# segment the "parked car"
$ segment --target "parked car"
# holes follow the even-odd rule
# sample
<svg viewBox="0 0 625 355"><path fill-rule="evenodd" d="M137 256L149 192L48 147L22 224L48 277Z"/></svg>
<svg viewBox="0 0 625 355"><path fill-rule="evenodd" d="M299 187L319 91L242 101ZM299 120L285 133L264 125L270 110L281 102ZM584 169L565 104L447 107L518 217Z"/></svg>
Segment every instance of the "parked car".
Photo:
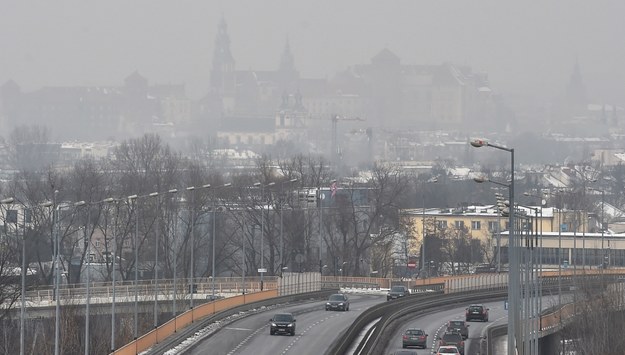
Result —
<svg viewBox="0 0 625 355"><path fill-rule="evenodd" d="M445 332L442 337L439 338L439 349L443 346L455 346L461 355L464 355L464 340L461 334L457 332Z"/></svg>
<svg viewBox="0 0 625 355"><path fill-rule="evenodd" d="M424 349L427 348L427 344L428 334L424 330L416 328L409 328L404 331L402 338L402 348L406 348L410 346L420 347Z"/></svg>
<svg viewBox="0 0 625 355"><path fill-rule="evenodd" d="M289 334L292 336L295 335L296 321L292 313L278 313L273 316L270 320L270 335L278 334L282 333Z"/></svg>
<svg viewBox="0 0 625 355"><path fill-rule="evenodd" d="M460 355L460 353L457 347L455 346L440 346L436 354L437 355Z"/></svg>
<svg viewBox="0 0 625 355"><path fill-rule="evenodd" d="M390 290L387 294L387 301L391 300L392 299L396 299L409 295L410 293L407 287L406 286L398 285L394 285L396 286L392 286Z"/></svg>
<svg viewBox="0 0 625 355"><path fill-rule="evenodd" d="M446 330L448 332L457 332L461 335L463 339L467 339L469 335L468 329L469 325L464 321L458 320L452 320L448 322Z"/></svg>
<svg viewBox="0 0 625 355"><path fill-rule="evenodd" d="M487 308L483 305L479 304L473 304L466 308L465 317L465 318L467 322L473 320L480 320L486 322L488 322L489 316L489 308Z"/></svg>
<svg viewBox="0 0 625 355"><path fill-rule="evenodd" d="M330 294L328 301L326 302L325 309L326 311L333 310L349 311L349 307L350 303L348 298L347 295L343 294L332 294L331 296Z"/></svg>

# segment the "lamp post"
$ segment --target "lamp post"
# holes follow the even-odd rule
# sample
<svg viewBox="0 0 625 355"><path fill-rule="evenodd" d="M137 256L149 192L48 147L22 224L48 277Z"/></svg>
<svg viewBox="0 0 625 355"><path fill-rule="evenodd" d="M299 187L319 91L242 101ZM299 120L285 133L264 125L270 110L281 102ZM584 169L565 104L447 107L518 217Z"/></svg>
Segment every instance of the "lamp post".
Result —
<svg viewBox="0 0 625 355"><path fill-rule="evenodd" d="M265 206L264 195L264 191L265 187L275 186L275 182L271 182L265 185L259 182L255 183L254 182L254 186L260 186L261 192L260 200L261 214L261 224L260 247L260 276L261 292L263 289L263 277L265 272L264 267L264 212Z"/></svg>
<svg viewBox="0 0 625 355"><path fill-rule="evenodd" d="M604 229L605 231L604 222L604 213L605 209L604 205L605 201L605 191L601 189L601 243L602 257L603 259L601 261L603 266L602 269L603 271L606 267L605 258L606 257L604 249Z"/></svg>
<svg viewBox="0 0 625 355"><path fill-rule="evenodd" d="M322 269L323 261L322 257L323 237L323 202L325 195L322 194L322 190L320 186L318 190L319 196L319 271L321 275L322 273ZM336 183L336 179L334 179L330 181L331 186Z"/></svg>
<svg viewBox="0 0 625 355"><path fill-rule="evenodd" d="M90 267L89 263L90 253L90 239L91 235L88 231L88 227L90 220L90 206L83 200L75 203L74 204L75 207L86 206L87 210L87 217L84 228L84 232L83 239L84 237L85 259L86 287L85 331L84 352L85 355L89 355L89 339L90 317Z"/></svg>
<svg viewBox="0 0 625 355"><path fill-rule="evenodd" d="M55 303L55 355L59 355L60 315L59 286L60 279L59 278L59 227L58 222L59 216L59 207L61 207L57 205L57 200L59 191L55 189L54 194L53 204L54 208L53 221L54 245L54 255L55 259L54 263L55 275L54 289Z"/></svg>
<svg viewBox="0 0 625 355"><path fill-rule="evenodd" d="M21 299L20 322L20 355L24 355L24 338L25 306L25 275L26 271L25 266L25 254L26 256L25 247L25 234L22 241L22 272L21 279L22 283L21 290ZM0 200L0 205L8 205L14 203L14 199L15 198L11 197Z"/></svg>
<svg viewBox="0 0 625 355"><path fill-rule="evenodd" d="M116 236L117 230L116 226L117 224L117 217L113 224L113 238L112 242L113 246L112 255L112 292L111 315L111 353L115 352L115 333L116 329L115 324L115 318L116 312L115 308L116 300L116 271L115 267L117 259L117 240ZM121 200L114 200L110 202L115 202L115 216L117 216L119 211L119 207L118 202Z"/></svg>
<svg viewBox="0 0 625 355"><path fill-rule="evenodd" d="M59 355L60 351L60 340L59 342L60 334L60 299L59 295L60 281L60 233L59 212L65 207L76 207L84 205L84 201L77 202L72 204L57 205L58 190L55 190L54 197L53 206L55 206L55 217L54 221L55 237L55 269L56 273L55 278L55 292L54 290L56 304L55 307L55 355Z"/></svg>
<svg viewBox="0 0 625 355"><path fill-rule="evenodd" d="M421 270L425 273L426 257L426 236L425 213L425 184L429 182L435 183L438 182L438 178L431 178L433 179L426 180L421 184L422 192L422 241L421 266ZM428 273L427 277L429 277L429 267L428 269Z"/></svg>
<svg viewBox="0 0 625 355"><path fill-rule="evenodd" d="M284 249L283 226L283 214L284 204L282 200L283 189L285 183L293 183L299 181L297 180L299 179L295 178L281 183L281 189L280 210L280 240L279 244L280 252L280 274L282 274L282 269L284 266Z"/></svg>
<svg viewBox="0 0 625 355"><path fill-rule="evenodd" d="M148 197L156 199L157 206L156 207L156 217L155 240L155 257L153 281L154 281L154 295L153 318L153 326L155 330L158 325L158 268L159 246L159 241L160 225L159 221L160 217L160 197L158 192L153 192L148 194Z"/></svg>
<svg viewBox="0 0 625 355"><path fill-rule="evenodd" d="M191 193L191 208L189 208L190 214L190 225L191 223L190 234L191 232L190 241L191 248L190 253L190 309L193 309L194 305L194 282L195 270L194 266L195 260L194 256L195 242L195 230L194 226L196 222L195 221L195 196L196 186L190 186L185 189ZM202 185L202 189L207 189L211 187L211 184Z"/></svg>
<svg viewBox="0 0 625 355"><path fill-rule="evenodd" d="M134 289L135 287L134 294L134 340L138 339L138 208L137 201L138 195L134 194L127 197L128 201L132 202L133 208L135 215L135 229L133 238L134 244Z"/></svg>
<svg viewBox="0 0 625 355"><path fill-rule="evenodd" d="M342 261L341 267L339 271L340 271L339 288L340 290L341 284L342 278L343 280L345 266L347 263L345 260L343 263Z"/></svg>
<svg viewBox="0 0 625 355"><path fill-rule="evenodd" d="M212 211L213 215L212 222L212 291L213 301L215 298L215 279L216 275L215 254L216 231L216 221L215 217L216 207L214 201L213 202L213 207ZM233 184L229 183L225 183L220 187L229 187Z"/></svg>
<svg viewBox="0 0 625 355"><path fill-rule="evenodd" d="M505 151L510 153L511 161L510 170L509 201L511 209L509 215L509 239L508 244L510 252L509 282L508 294L509 304L513 305L512 318L508 323L508 329L507 341L508 339L507 351L508 355L515 355L515 350L517 346L516 340L519 317L518 301L520 276L519 273L519 264L517 246L518 242L514 236L514 183L514 149L496 145L482 139L476 139L470 142L471 146L478 148L486 146Z"/></svg>
<svg viewBox="0 0 625 355"><path fill-rule="evenodd" d="M242 281L242 294L245 295L246 291L245 279L246 263L246 258L245 241L246 237L245 235L247 226L246 223L245 217L245 213L243 213L242 216L242 263L241 267Z"/></svg>
<svg viewBox="0 0 625 355"><path fill-rule="evenodd" d="M500 218L502 214L504 208L503 203L504 199L502 193L496 192L497 208L497 274L501 273L501 223Z"/></svg>

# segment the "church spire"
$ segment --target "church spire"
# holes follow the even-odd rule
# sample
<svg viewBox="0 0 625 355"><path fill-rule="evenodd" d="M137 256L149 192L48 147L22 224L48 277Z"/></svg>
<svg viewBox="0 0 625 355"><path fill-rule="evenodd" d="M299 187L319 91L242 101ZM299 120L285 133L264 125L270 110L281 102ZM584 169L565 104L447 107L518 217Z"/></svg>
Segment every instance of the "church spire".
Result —
<svg viewBox="0 0 625 355"><path fill-rule="evenodd" d="M234 89L234 73L235 61L230 50L230 40L227 25L225 19L222 17L218 27L217 36L216 34L212 66L210 76L210 84L211 88L221 93Z"/></svg>
<svg viewBox="0 0 625 355"><path fill-rule="evenodd" d="M295 68L295 64L294 57L292 53L288 37L287 37L284 48L281 58L279 67L278 72L278 76L280 83L281 89L292 92L298 87L299 74Z"/></svg>
<svg viewBox="0 0 625 355"><path fill-rule="evenodd" d="M586 93L586 89L584 84L582 78L579 62L576 60L570 80L567 86L566 94L567 98L569 104L575 106L585 106L587 103Z"/></svg>
<svg viewBox="0 0 625 355"><path fill-rule="evenodd" d="M291 51L290 43L288 37L287 38L285 44L285 45L281 58L280 64L279 71L284 72L296 72L294 60L294 57Z"/></svg>

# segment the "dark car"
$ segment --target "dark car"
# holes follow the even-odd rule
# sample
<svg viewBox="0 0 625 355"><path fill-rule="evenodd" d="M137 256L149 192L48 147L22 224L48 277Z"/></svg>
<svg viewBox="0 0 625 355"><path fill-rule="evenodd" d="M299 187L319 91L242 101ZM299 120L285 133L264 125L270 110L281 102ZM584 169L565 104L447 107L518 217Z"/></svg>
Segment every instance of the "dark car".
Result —
<svg viewBox="0 0 625 355"><path fill-rule="evenodd" d="M477 304L473 304L466 308L465 317L466 321L476 320L480 320L486 322L488 322L489 318L489 309L482 305Z"/></svg>
<svg viewBox="0 0 625 355"><path fill-rule="evenodd" d="M406 286L396 285L397 286L392 286L390 290L387 294L387 301L393 299L395 299L403 297L409 295L410 293L407 287Z"/></svg>
<svg viewBox="0 0 625 355"><path fill-rule="evenodd" d="M448 322L446 330L448 332L456 332L460 334L463 338L463 339L467 339L468 337L468 329L469 325L464 321L458 320L453 320Z"/></svg>
<svg viewBox="0 0 625 355"><path fill-rule="evenodd" d="M443 336L439 338L439 346L441 346L452 345L457 347L460 353L460 354L464 355L464 339L462 335L460 333L456 332L447 332L443 334Z"/></svg>
<svg viewBox="0 0 625 355"><path fill-rule="evenodd" d="M270 335L279 334L283 333L286 334L295 335L295 329L296 323L295 325L296 320L293 315L294 314L288 313L278 313L273 316L270 320Z"/></svg>
<svg viewBox="0 0 625 355"><path fill-rule="evenodd" d="M416 328L410 328L406 329L402 337L402 348L406 348L410 346L420 347L424 349L427 348L427 342L428 334L426 334L424 330Z"/></svg>
<svg viewBox="0 0 625 355"><path fill-rule="evenodd" d="M334 294L332 295L331 295L326 303L325 308L326 311L333 310L349 311L349 306L350 304L347 295L343 294Z"/></svg>

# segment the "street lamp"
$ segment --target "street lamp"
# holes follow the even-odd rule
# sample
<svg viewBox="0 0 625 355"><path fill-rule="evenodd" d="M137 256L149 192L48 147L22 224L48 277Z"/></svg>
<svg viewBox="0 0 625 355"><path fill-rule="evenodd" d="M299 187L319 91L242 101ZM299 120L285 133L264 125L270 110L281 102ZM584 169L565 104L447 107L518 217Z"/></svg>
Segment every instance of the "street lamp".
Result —
<svg viewBox="0 0 625 355"><path fill-rule="evenodd" d="M137 202L138 194L127 196L127 200L132 203L134 214L135 212L135 229L133 238L134 240L134 275L135 273L134 282L135 289L134 292L134 340L138 339L138 209Z"/></svg>
<svg viewBox="0 0 625 355"><path fill-rule="evenodd" d="M116 235L117 231L117 217L113 223L112 254L112 261L111 265L112 275L112 292L111 315L111 353L115 352L115 318L116 312L115 308L116 298L116 271L115 267L117 258L117 239ZM109 203L115 203L115 215L116 217L119 211L118 204L121 200L117 199L110 199Z"/></svg>
<svg viewBox="0 0 625 355"><path fill-rule="evenodd" d="M196 186L190 186L185 189L191 193L191 208L189 209L191 216L190 215L191 220L190 223L191 225L190 234L191 232L190 241L191 248L190 253L190 309L193 309L194 305L194 280L195 272L194 267L195 259L194 261L195 238L195 231L194 227L195 223L195 196ZM206 189L210 188L212 186L210 184L206 184L201 186L201 188Z"/></svg>
<svg viewBox="0 0 625 355"><path fill-rule="evenodd" d="M215 279L216 275L215 262L215 253L216 231L216 214L215 216L216 208L214 200L213 203L213 207L212 212L213 216L212 221L212 291L213 301L215 298ZM230 183L226 183L221 186L222 187L229 187L233 185Z"/></svg>
<svg viewBox="0 0 625 355"><path fill-rule="evenodd" d="M322 191L320 186L318 190L319 196L319 232L319 271L321 275L322 273L322 268L323 262L322 253L323 231L323 202L325 195L322 194ZM330 182L331 186L336 186L332 184L335 184L337 180L333 178Z"/></svg>
<svg viewBox="0 0 625 355"><path fill-rule="evenodd" d="M260 248L260 278L261 292L263 289L263 277L265 272L264 265L264 211L265 207L264 194L264 188L274 186L276 182L270 182L266 185L259 182L255 182L253 186L260 187L261 191L260 201L261 213L261 225Z"/></svg>
<svg viewBox="0 0 625 355"><path fill-rule="evenodd" d="M422 242L421 265L422 263L421 270L425 273L426 255L426 237L425 214L425 184L429 182L434 183L438 182L438 178L431 178L433 179L426 180L422 182L422 203L423 201L422 210ZM429 277L429 269L428 273L427 277Z"/></svg>
<svg viewBox="0 0 625 355"><path fill-rule="evenodd" d="M53 206L54 207L53 220L54 246L54 254L55 262L54 260L55 276L54 288L55 304L55 355L59 355L60 315L59 286L59 234L59 228L58 223L59 215L58 211L60 206L57 205L57 199L59 191L55 189L54 193Z"/></svg>
<svg viewBox="0 0 625 355"><path fill-rule="evenodd" d="M24 336L25 308L25 281L26 277L25 258L26 254L25 241L26 236L24 234L22 242L22 272L21 279L22 283L21 288L21 299L20 322L20 355L24 355ZM13 197L11 197L0 200L0 205L6 205L11 204L15 201ZM16 233L17 236L17 230Z"/></svg>
<svg viewBox="0 0 625 355"><path fill-rule="evenodd" d="M283 214L284 204L282 199L284 184L287 183L293 183L298 181L298 178L294 178L287 181L282 182L280 185L281 186L280 191L281 194L280 199L280 243L279 241L280 247L280 268L284 267L284 251L283 228Z"/></svg>
<svg viewBox="0 0 625 355"><path fill-rule="evenodd" d="M60 299L59 295L60 281L60 240L59 236L60 232L59 214L62 209L68 207L76 207L84 205L84 201L77 202L72 204L57 205L58 190L54 190L54 195L53 206L55 206L55 213L56 217L54 220L55 238L55 269L56 273L55 278L55 290L54 292L56 301L55 312L55 355L59 355L60 351L60 340L59 342L60 334Z"/></svg>
<svg viewBox="0 0 625 355"><path fill-rule="evenodd" d="M515 355L516 341L517 324L519 321L519 311L518 304L520 275L519 274L519 262L517 246L518 241L514 237L514 214L513 210L515 205L514 202L514 149L496 145L482 139L475 139L470 142L471 146L478 148L481 147L491 147L499 150L503 150L509 152L511 156L509 194L509 202L511 210L509 214L509 240L508 244L511 251L510 256L509 276L510 280L508 291L509 304L513 305L512 320L508 322L508 328L507 341L508 339L507 351L508 355Z"/></svg>
<svg viewBox="0 0 625 355"><path fill-rule="evenodd" d="M159 243L160 225L159 221L160 217L160 200L158 192L153 192L148 194L148 197L156 199L156 212L155 245L155 259L153 275L154 285L154 296L153 319L153 326L155 330L158 325L158 259Z"/></svg>

